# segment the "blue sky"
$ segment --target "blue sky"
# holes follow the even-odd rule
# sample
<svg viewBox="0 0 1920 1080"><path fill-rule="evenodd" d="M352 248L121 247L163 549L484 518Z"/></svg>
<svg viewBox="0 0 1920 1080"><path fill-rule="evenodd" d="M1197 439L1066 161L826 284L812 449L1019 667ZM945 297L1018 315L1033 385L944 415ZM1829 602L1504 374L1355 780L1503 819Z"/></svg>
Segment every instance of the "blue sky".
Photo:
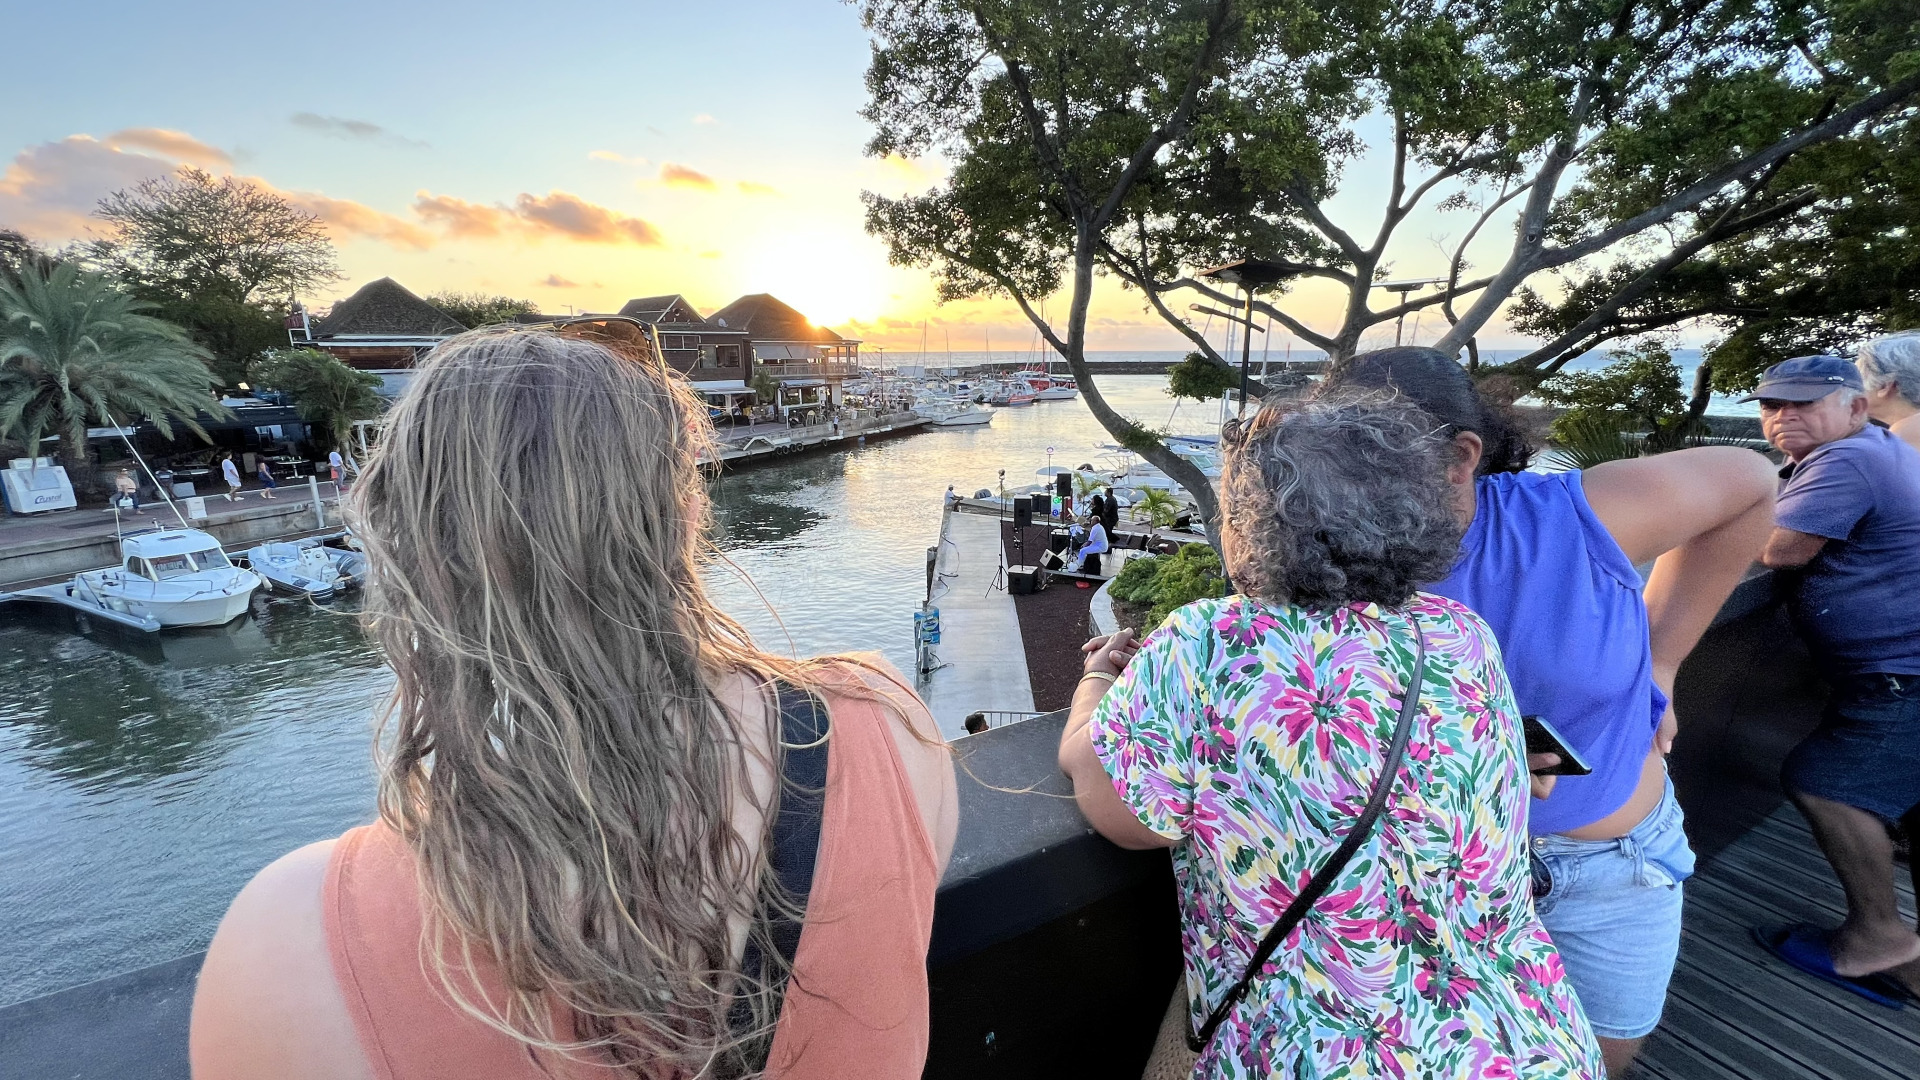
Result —
<svg viewBox="0 0 1920 1080"><path fill-rule="evenodd" d="M165 5L109 0L89 5L38 4L9 11L9 81L13 105L0 115L0 222L55 243L84 231L86 211L106 192L185 163L260 179L329 221L347 277L321 304L378 276L392 276L419 292L471 288L529 297L549 309L611 310L630 296L681 291L708 310L747 292L772 291L822 322L911 349L926 318L932 339L974 349L988 332L1002 348L1023 345L1032 334L1011 304L990 300L938 307L923 273L887 267L883 251L861 228L860 190L919 191L938 181L942 163L867 159L862 80L869 50L854 7L832 0L506 4L352 0L320 7L195 0ZM1094 345L1109 348L1177 348L1184 342L1110 284L1095 300ZM1403 227L1399 274L1430 273L1449 224L1417 216ZM1377 163L1361 163L1333 209L1352 213L1356 234L1371 234L1379 198ZM1303 294L1298 305L1314 324L1331 324L1338 298ZM1480 249L1490 258L1505 241L1493 227Z"/></svg>

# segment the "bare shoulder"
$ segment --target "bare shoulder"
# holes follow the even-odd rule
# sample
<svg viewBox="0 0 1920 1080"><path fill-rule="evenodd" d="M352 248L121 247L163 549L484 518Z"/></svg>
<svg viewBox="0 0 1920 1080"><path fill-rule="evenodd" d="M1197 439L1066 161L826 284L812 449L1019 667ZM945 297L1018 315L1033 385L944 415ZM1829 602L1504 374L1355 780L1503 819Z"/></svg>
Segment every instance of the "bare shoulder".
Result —
<svg viewBox="0 0 1920 1080"><path fill-rule="evenodd" d="M335 840L305 846L273 862L253 878L230 906L209 948L195 993L190 1034L190 1056L195 1080L222 1080L270 1076L292 1080L359 1080L372 1077L332 969L324 928L323 889Z"/></svg>
<svg viewBox="0 0 1920 1080"><path fill-rule="evenodd" d="M1763 455L1739 446L1704 446L1643 457L1610 461L1584 471L1580 479L1585 496L1596 517L1635 564L1649 560L1743 514L1758 502L1771 499L1778 482L1774 467Z"/></svg>
<svg viewBox="0 0 1920 1080"><path fill-rule="evenodd" d="M903 721L893 725L892 734L934 848L938 864L942 873L952 852L958 828L957 784L952 754L927 706L913 690L911 681L884 657L877 653L848 654L842 668L853 673L870 689L885 698L893 707L887 711Z"/></svg>

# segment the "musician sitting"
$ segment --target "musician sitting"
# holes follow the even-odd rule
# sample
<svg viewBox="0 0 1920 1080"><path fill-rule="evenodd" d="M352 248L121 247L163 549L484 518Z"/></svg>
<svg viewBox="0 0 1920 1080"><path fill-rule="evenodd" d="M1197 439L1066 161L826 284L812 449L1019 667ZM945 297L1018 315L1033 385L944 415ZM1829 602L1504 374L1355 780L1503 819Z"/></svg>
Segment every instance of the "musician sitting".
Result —
<svg viewBox="0 0 1920 1080"><path fill-rule="evenodd" d="M1085 541L1076 548L1074 563L1076 571L1091 576L1100 576L1102 556L1109 550L1109 542L1105 526L1101 519L1090 515L1088 521Z"/></svg>

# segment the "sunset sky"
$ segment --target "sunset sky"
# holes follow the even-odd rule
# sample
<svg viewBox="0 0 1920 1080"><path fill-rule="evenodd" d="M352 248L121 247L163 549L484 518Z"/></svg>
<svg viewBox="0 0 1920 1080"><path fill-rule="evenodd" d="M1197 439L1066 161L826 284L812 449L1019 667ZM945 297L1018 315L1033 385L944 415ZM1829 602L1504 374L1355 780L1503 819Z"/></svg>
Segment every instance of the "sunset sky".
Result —
<svg viewBox="0 0 1920 1080"><path fill-rule="evenodd" d="M869 47L854 8L833 0L709 0L703 4L569 0L545 4L403 0L269 7L239 0L186 0L168 5L105 0L91 5L17 5L8 14L10 38L33 47L9 50L10 107L0 112L0 222L49 245L87 234L91 207L106 193L187 163L261 180L327 221L346 277L316 307L384 275L422 294L447 288L526 296L549 310L613 311L630 296L679 292L707 312L746 292L772 292L827 326L897 350L918 350L923 319L932 350L1026 349L1034 334L1009 302L936 305L924 272L888 266L882 247L862 230L860 192L926 190L943 175L941 161L874 160L861 152L871 132L859 116ZM1177 349L1185 343L1114 283L1102 282L1094 304L1094 348ZM1440 265L1438 238L1465 226L1416 218L1406 225L1398 276L1430 273ZM1371 233L1380 170L1363 166L1337 202ZM1308 294L1289 305L1321 329L1332 326L1335 298ZM1488 228L1487 257L1508 241L1505 229ZM1514 344L1495 326L1482 340L1493 347Z"/></svg>

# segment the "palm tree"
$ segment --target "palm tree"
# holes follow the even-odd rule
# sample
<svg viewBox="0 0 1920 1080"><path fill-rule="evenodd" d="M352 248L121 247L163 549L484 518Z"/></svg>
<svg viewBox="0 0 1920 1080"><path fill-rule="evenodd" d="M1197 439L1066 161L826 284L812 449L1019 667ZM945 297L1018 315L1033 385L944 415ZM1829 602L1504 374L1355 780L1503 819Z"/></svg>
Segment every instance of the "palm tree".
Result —
<svg viewBox="0 0 1920 1080"><path fill-rule="evenodd" d="M14 281L0 280L0 434L23 442L31 455L47 435L58 436L61 457L79 487L92 488L85 431L91 423L114 425L144 416L169 440L175 423L210 441L196 417L202 412L221 417L231 414L210 396L216 381L206 362L209 355L176 326L146 314L150 306L122 291L111 278L85 271L69 261L51 268L23 265Z"/></svg>
<svg viewBox="0 0 1920 1080"><path fill-rule="evenodd" d="M313 348L270 352L254 368L254 379L259 385L287 392L302 418L328 430L336 447L345 449L355 421L379 417L386 404L376 391L382 382L378 376L348 367L331 355Z"/></svg>
<svg viewBox="0 0 1920 1080"><path fill-rule="evenodd" d="M1178 504L1170 492L1157 488L1149 488L1144 490L1140 499L1133 504L1130 516L1144 511L1154 527L1171 526L1178 516Z"/></svg>

